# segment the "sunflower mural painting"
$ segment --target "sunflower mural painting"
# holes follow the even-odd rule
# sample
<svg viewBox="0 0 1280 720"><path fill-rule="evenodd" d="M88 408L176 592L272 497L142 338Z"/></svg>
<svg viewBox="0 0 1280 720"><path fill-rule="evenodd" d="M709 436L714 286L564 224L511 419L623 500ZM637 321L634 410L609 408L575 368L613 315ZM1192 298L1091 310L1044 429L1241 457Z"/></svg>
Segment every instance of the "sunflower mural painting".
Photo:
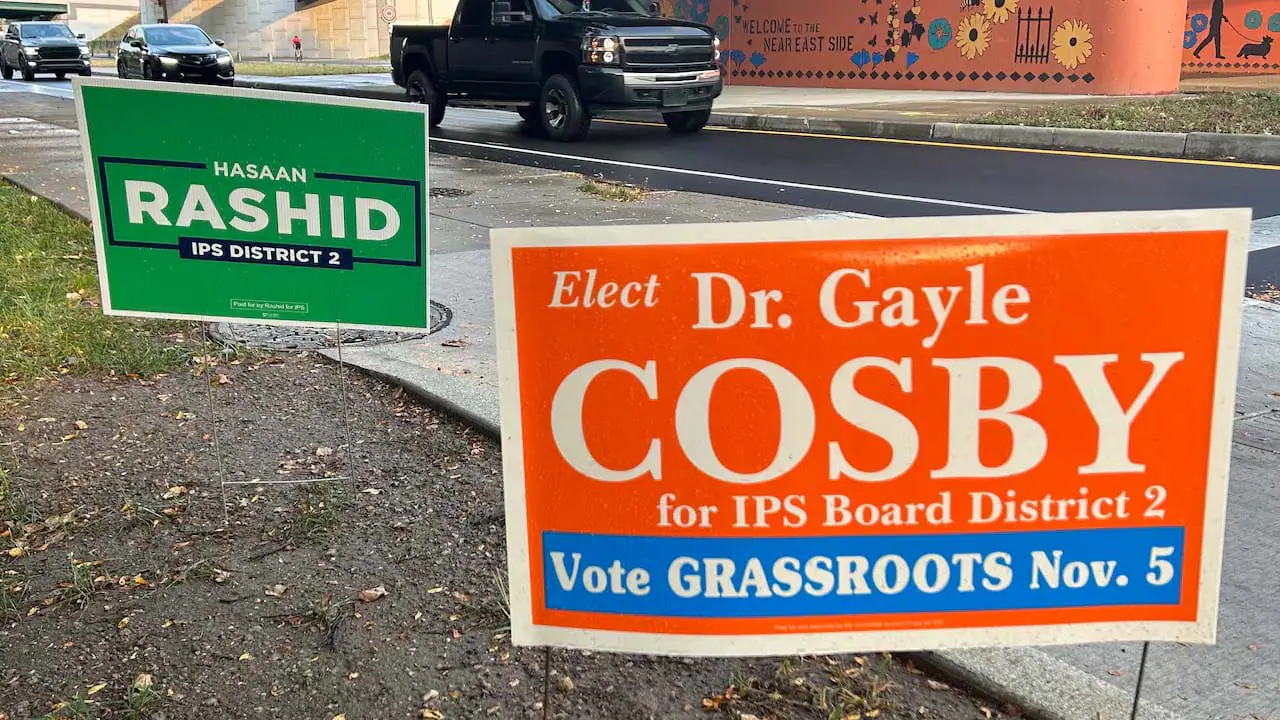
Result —
<svg viewBox="0 0 1280 720"><path fill-rule="evenodd" d="M961 20L957 28L955 39L955 46L964 58L971 60L986 53L991 41L991 24L983 14L974 13Z"/></svg>
<svg viewBox="0 0 1280 720"><path fill-rule="evenodd" d="M1184 75L1223 74L1280 74L1280 49L1272 48L1280 36L1280 0L1248 1L1226 0L1189 0L1181 42L1182 46L1182 70Z"/></svg>
<svg viewBox="0 0 1280 720"><path fill-rule="evenodd" d="M1059 64L1068 69L1074 69L1086 62L1092 53L1092 42L1093 35L1088 25L1078 21L1067 20L1056 29L1053 36L1053 57Z"/></svg>
<svg viewBox="0 0 1280 720"><path fill-rule="evenodd" d="M1108 66L1116 56L1130 57L1129 47L1147 47L1137 41L1153 34L1162 12L1168 25L1177 24L1173 0L1153 0L1143 4L1096 0L842 0L837 3L788 0L660 0L662 14L708 25L721 41L721 59L728 85L973 90L1107 94L1142 94L1174 91L1178 83L1176 62L1166 72L1144 58L1143 67L1110 73ZM1271 58L1280 61L1280 51Z"/></svg>

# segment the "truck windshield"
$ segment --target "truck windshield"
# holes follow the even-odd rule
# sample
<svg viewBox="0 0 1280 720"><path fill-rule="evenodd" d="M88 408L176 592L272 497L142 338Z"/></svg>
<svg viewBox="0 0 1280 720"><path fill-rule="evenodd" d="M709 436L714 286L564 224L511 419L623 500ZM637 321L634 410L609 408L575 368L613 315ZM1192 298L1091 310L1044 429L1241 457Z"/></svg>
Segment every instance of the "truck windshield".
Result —
<svg viewBox="0 0 1280 720"><path fill-rule="evenodd" d="M59 24L50 24L42 25L27 25L21 26L20 33L22 38L27 39L62 38L74 39L75 36L68 26Z"/></svg>
<svg viewBox="0 0 1280 720"><path fill-rule="evenodd" d="M615 13L649 15L647 0L546 0L546 4L558 14L570 14L584 12Z"/></svg>

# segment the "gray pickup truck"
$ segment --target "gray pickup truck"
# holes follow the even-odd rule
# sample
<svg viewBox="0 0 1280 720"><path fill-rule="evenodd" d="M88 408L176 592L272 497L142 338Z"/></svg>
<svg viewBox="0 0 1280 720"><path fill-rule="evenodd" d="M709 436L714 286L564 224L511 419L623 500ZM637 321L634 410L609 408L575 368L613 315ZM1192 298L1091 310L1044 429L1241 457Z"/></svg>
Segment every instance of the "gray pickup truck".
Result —
<svg viewBox="0 0 1280 720"><path fill-rule="evenodd" d="M91 56L83 34L75 34L66 23L33 20L32 22L16 22L9 25L0 46L0 76L7 80L12 79L17 70L25 81L33 80L36 74L53 74L61 80L68 74L91 75Z"/></svg>

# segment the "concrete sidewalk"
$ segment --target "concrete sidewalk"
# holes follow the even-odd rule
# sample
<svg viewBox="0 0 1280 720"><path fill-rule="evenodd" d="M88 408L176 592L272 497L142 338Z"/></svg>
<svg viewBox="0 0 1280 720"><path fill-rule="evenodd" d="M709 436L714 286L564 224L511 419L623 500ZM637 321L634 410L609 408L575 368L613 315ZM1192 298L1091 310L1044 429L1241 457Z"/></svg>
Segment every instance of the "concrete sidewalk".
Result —
<svg viewBox="0 0 1280 720"><path fill-rule="evenodd" d="M344 361L410 388L432 403L451 409L491 432L497 429L497 381L487 234L492 227L662 223L807 218L818 222L832 215L813 214L801 208L678 193L660 193L636 203L606 203L577 190L582 178L562 173L454 158L432 157L432 187L452 187L464 196L432 201L431 224L433 298L452 311L451 324L424 340L343 349ZM1162 645L1152 649L1142 720L1232 720L1265 715L1280 706L1280 630L1274 621L1280 578L1267 571L1275 552L1272 528L1280 506L1275 490L1280 439L1280 306L1246 300L1244 342L1239 389L1219 643L1215 646ZM1134 646L1112 644L1038 649L991 649L926 654L925 660L1047 720L1091 720L1126 717L1138 662ZM50 110L47 102L15 96L0 112L7 134L0 146L0 173L83 217L88 215L83 169L69 101ZM1255 222L1253 249L1280 245L1280 220Z"/></svg>

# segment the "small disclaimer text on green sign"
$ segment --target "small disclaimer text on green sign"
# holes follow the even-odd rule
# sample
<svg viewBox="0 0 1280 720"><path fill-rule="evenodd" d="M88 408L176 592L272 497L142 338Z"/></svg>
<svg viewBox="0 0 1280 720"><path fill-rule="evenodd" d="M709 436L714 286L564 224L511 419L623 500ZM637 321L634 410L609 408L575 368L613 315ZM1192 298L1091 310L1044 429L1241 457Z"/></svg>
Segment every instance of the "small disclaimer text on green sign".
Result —
<svg viewBox="0 0 1280 720"><path fill-rule="evenodd" d="M230 309L246 311L301 313L302 315L310 311L307 303L295 302L240 299L230 299Z"/></svg>

